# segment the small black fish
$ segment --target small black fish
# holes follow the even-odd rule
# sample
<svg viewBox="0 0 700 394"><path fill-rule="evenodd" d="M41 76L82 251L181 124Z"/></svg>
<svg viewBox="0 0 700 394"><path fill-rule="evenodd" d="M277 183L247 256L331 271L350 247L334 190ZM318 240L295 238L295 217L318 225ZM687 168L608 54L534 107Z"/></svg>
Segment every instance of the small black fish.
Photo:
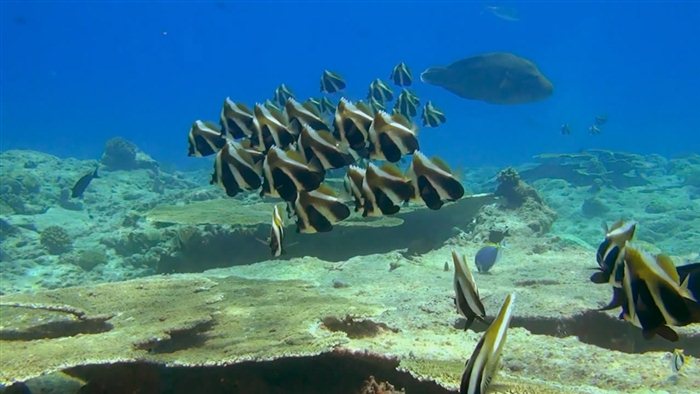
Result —
<svg viewBox="0 0 700 394"><path fill-rule="evenodd" d="M403 61L393 68L393 70L390 76L395 85L400 86L410 86L412 82L412 74L410 70L407 65Z"/></svg>
<svg viewBox="0 0 700 394"><path fill-rule="evenodd" d="M433 105L431 101L428 101L423 108L422 114L422 118L423 126L428 127L437 127L442 124L446 122L446 118L443 112L439 109Z"/></svg>
<svg viewBox="0 0 700 394"><path fill-rule="evenodd" d="M346 86L344 79L338 74L325 69L321 77L320 86L320 91L324 93L334 93L343 90Z"/></svg>
<svg viewBox="0 0 700 394"><path fill-rule="evenodd" d="M94 178L99 178L98 173L98 166L94 171L87 174L81 177L76 183L73 187L71 191L71 198L82 198L83 194L90 183Z"/></svg>

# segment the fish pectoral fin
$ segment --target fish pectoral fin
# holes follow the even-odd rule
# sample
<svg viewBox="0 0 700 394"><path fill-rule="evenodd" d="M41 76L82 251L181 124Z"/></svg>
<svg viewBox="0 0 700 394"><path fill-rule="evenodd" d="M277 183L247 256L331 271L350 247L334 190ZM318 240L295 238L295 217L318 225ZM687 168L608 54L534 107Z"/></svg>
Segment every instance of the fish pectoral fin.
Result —
<svg viewBox="0 0 700 394"><path fill-rule="evenodd" d="M643 333L645 339L650 339L656 334L672 342L675 342L679 340L679 337L677 333L667 325L663 325L653 330L644 330Z"/></svg>

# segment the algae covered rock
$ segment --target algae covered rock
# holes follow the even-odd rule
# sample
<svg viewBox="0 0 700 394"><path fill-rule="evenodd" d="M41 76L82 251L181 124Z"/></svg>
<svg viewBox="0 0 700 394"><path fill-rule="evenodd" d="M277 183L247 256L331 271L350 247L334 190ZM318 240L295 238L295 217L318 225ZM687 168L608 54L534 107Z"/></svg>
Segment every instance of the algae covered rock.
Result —
<svg viewBox="0 0 700 394"><path fill-rule="evenodd" d="M158 163L145 153L140 150L134 143L121 137L115 137L110 139L106 142L103 154L100 162L109 170L132 170L141 168L150 169L158 169Z"/></svg>
<svg viewBox="0 0 700 394"><path fill-rule="evenodd" d="M523 205L527 199L532 199L536 202L540 203L543 201L534 188L522 181L517 171L514 168L510 167L501 171L497 177L499 184L495 192L495 195L504 198L506 207L511 208L517 208Z"/></svg>
<svg viewBox="0 0 700 394"><path fill-rule="evenodd" d="M65 229L59 226L54 225L46 228L40 233L40 244L51 254L56 254L56 255L64 253L70 250L73 242L71 237Z"/></svg>

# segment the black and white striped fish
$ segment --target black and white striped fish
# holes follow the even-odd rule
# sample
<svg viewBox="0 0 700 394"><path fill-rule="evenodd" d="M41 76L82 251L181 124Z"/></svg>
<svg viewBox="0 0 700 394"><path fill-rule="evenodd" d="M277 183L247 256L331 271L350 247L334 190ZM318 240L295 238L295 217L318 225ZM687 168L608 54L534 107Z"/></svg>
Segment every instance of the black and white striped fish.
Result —
<svg viewBox="0 0 700 394"><path fill-rule="evenodd" d="M486 394L489 386L498 369L500 357L506 338L507 331L512 317L513 305L515 294L511 293L506 298L496 318L484 333L477 345L466 365L461 379L460 390L460 394Z"/></svg>
<svg viewBox="0 0 700 394"><path fill-rule="evenodd" d="M453 264L455 269L453 283L456 297L455 302L458 311L467 321L464 329L467 330L471 325L475 319L484 320L486 315L484 306L480 299L479 292L465 258L454 251L452 251Z"/></svg>
<svg viewBox="0 0 700 394"><path fill-rule="evenodd" d="M218 130L217 126L212 123L199 120L196 120L191 127L188 136L188 156L201 157L212 155L218 152L226 143L226 137Z"/></svg>
<svg viewBox="0 0 700 394"><path fill-rule="evenodd" d="M277 205L275 205L273 209L270 237L269 244L271 250L272 256L277 257L281 256L285 252L283 251L284 231L284 223L282 217L280 213Z"/></svg>

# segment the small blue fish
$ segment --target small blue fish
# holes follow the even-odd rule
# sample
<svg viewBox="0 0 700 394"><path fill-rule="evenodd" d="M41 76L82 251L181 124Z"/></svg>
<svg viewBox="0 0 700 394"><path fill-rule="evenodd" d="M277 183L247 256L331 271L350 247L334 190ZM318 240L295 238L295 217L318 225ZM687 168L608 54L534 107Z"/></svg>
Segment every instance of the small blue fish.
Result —
<svg viewBox="0 0 700 394"><path fill-rule="evenodd" d="M475 264L477 268L480 273L485 273L489 271L500 259L502 253L501 250L501 245L497 244L488 244L482 247L477 253L475 257Z"/></svg>

